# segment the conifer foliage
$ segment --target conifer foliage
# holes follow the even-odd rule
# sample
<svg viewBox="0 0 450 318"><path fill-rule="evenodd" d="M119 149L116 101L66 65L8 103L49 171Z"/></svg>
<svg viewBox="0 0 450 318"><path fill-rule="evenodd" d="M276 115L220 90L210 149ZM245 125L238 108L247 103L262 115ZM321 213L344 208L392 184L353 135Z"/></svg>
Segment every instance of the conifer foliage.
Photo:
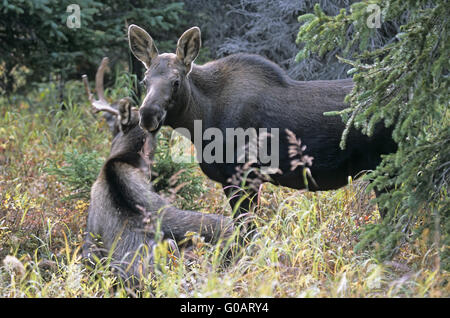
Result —
<svg viewBox="0 0 450 318"><path fill-rule="evenodd" d="M62 0L58 1L38 0L4 0L0 6L0 94L8 94L27 91L36 83L45 82L54 75L60 77L63 82L72 79L78 80L82 74L87 74L92 78L102 57L107 56L113 61L126 61L130 55L126 35L127 25L134 23L151 30L154 38L158 41L160 50L174 47L179 34L185 29L182 19L184 2L173 0L162 1L154 0L138 0L130 1L108 0L104 1L90 0Z"/></svg>
<svg viewBox="0 0 450 318"><path fill-rule="evenodd" d="M352 74L355 84L353 91L347 96L348 108L343 111L331 113L327 115L340 115L346 124L340 147L345 147L346 136L351 125L370 136L376 124L382 122L387 126L393 127L393 139L398 145L398 151L384 157L382 164L366 176L373 181L369 189L392 189L376 199L379 207L388 209L388 214L382 223L368 227L362 234L358 248L374 243L381 258L392 256L402 243L413 240L418 235L429 235L428 242L435 247L437 266L448 270L450 266L448 247L450 243L450 199L449 194L450 144L449 77L449 19L450 5L449 1L409 0L402 1L386 0L373 0L354 3L349 10L343 9L335 16L327 16L317 3L314 12L300 16L299 20L302 24L298 34L297 43L305 45L296 58L300 61L307 58L312 54L322 55L336 47L340 49L339 58L353 67L347 74ZM380 24L395 23L401 22L400 31L392 41L377 49L370 49L370 43Z"/></svg>

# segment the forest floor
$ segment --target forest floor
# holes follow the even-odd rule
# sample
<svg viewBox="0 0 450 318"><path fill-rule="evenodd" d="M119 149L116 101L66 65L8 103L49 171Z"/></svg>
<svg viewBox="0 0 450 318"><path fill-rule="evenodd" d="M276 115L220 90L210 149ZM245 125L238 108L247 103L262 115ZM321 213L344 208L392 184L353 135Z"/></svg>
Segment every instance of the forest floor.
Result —
<svg viewBox="0 0 450 318"><path fill-rule="evenodd" d="M309 193L266 184L262 187L254 217L258 228L252 240L238 250L230 262L224 262L218 246L212 246L197 240L189 258L170 259L161 251L156 271L145 281L144 288L137 294L144 297L450 297L449 273L440 268L438 253L426 242L433 239L428 231L415 240L403 243L392 259L385 261L378 260L373 250L354 251L362 229L366 226L381 221L376 205L370 203L371 194L365 194L365 182L355 181L350 185L335 191ZM111 135L104 120L90 112L81 83L68 84L63 111L55 98L55 87L45 84L26 97L8 99L0 97L0 297L129 297L129 291L120 284L108 268L102 267L91 270L83 265L80 253L89 202L89 188L109 150ZM201 212L230 215L231 211L220 186L206 178L197 167L188 172L206 191L194 192L196 205ZM65 166L74 169L72 174L60 175ZM109 95L121 95L112 90Z"/></svg>

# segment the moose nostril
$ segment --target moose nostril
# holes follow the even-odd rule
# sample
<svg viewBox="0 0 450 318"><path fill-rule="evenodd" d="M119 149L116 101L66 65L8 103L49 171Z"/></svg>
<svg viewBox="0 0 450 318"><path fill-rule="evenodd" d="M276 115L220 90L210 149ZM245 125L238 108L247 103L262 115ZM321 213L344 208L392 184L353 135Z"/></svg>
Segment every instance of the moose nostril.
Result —
<svg viewBox="0 0 450 318"><path fill-rule="evenodd" d="M150 116L151 116L151 113L148 108L144 107L140 109L139 112L142 122L143 121Z"/></svg>
<svg viewBox="0 0 450 318"><path fill-rule="evenodd" d="M139 112L140 116L140 126L144 129L146 129L152 131L157 128L161 120L161 110L158 105L151 105L153 106L148 106L140 108Z"/></svg>
<svg viewBox="0 0 450 318"><path fill-rule="evenodd" d="M145 107L140 108L140 113L141 117L146 117L150 116L150 117L154 116L160 112L160 107L157 105L153 105L155 106Z"/></svg>

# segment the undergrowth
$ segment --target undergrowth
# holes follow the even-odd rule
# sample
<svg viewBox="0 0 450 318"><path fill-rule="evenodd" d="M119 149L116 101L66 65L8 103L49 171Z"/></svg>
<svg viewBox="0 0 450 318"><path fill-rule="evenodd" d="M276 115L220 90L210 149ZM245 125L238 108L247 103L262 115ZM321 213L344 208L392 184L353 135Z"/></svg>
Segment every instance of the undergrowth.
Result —
<svg viewBox="0 0 450 318"><path fill-rule="evenodd" d="M223 262L221 246L212 246L196 238L193 249L170 261L163 243L158 246L155 272L146 279L144 289L131 292L114 276L110 269L100 266L90 270L83 264L80 254L89 200L89 189L109 151L112 136L101 116L93 115L83 95L84 91L81 83L68 83L67 97L63 104L55 102L56 88L45 84L28 97L0 98L0 297L126 297L130 296L157 297L449 297L449 273L439 267L439 253L425 242L434 238L426 231L419 237L403 244L392 260L382 262L372 250L355 250L363 228L380 222L378 208L370 202L372 197L364 192L366 184L356 181L344 188L334 191L310 193L264 184L257 201L254 217L258 229L246 246L236 250L230 260ZM203 175L196 164L183 166L177 182L186 186L179 187L172 198L176 205L207 213L232 214L221 186L209 180ZM160 161L158 186L169 182L163 175L175 174L180 166L170 166L162 151L156 159ZM163 150L168 137L162 134L160 144Z"/></svg>

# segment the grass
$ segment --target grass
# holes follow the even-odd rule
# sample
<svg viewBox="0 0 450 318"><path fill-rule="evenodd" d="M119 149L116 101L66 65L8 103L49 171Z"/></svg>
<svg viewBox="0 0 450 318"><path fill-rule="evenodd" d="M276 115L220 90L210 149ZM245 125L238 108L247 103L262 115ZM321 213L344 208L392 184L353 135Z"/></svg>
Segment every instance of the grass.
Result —
<svg viewBox="0 0 450 318"><path fill-rule="evenodd" d="M404 243L393 260L381 262L372 250L354 252L364 225L380 222L376 206L370 204L370 196L364 193L364 182L356 182L336 191L309 193L264 184L255 216L257 231L251 242L237 252L227 266L221 259L221 247L208 245L197 238L193 249L177 259L169 255L163 243L158 244L155 273L147 278L143 289L133 293L145 297L449 297L449 273L440 268L438 254L425 243L432 238L425 232L417 241ZM81 261L80 253L89 199L87 195L74 196L74 189L51 171L68 166L67 153L94 154L103 162L110 148L111 137L105 122L91 114L83 95L84 91L81 83L69 83L64 112L54 98L56 90L50 85L44 85L28 96L10 100L0 97L0 297L129 297L130 291L118 281L108 268L100 265L93 269L86 268ZM197 167L189 172L208 191L199 191L196 204L202 212L230 215L231 211L220 187L205 177Z"/></svg>

